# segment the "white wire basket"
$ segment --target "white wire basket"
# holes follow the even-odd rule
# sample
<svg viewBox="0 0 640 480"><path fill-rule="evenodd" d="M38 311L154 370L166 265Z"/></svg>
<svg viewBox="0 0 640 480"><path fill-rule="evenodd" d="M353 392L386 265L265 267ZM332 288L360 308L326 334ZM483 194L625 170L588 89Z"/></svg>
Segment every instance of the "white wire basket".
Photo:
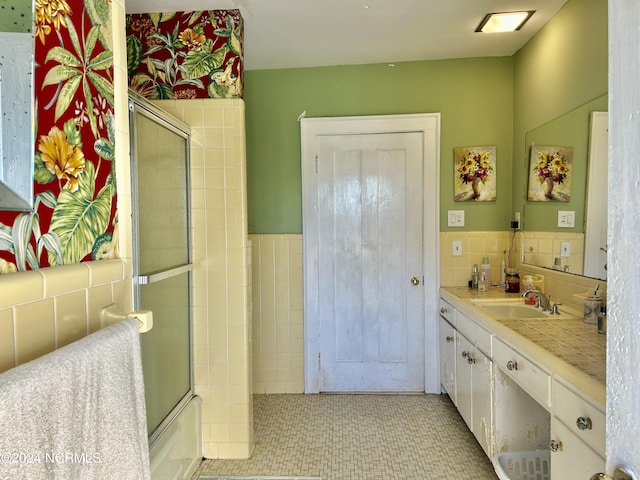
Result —
<svg viewBox="0 0 640 480"><path fill-rule="evenodd" d="M550 454L549 450L544 450L516 452L507 452L496 455L493 459L493 464L497 475L500 480L550 480Z"/></svg>

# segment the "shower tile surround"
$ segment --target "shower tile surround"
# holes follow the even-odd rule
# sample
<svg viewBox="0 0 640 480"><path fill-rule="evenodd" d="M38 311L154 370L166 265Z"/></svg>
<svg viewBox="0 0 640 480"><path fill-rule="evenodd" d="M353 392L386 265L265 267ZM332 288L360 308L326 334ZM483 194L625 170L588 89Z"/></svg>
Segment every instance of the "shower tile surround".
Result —
<svg viewBox="0 0 640 480"><path fill-rule="evenodd" d="M252 254L247 229L244 101L239 99L203 99L199 100L162 100L153 103L191 127L191 160L192 239L194 271L193 276L193 348L195 393L203 399L203 453L206 458L248 458L253 450L253 425L251 339L251 262Z"/></svg>

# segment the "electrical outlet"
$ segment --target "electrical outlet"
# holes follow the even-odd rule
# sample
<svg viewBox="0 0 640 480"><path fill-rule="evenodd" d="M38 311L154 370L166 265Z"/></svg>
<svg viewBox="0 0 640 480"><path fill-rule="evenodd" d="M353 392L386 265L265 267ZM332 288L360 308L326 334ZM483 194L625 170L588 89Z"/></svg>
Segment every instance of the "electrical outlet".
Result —
<svg viewBox="0 0 640 480"><path fill-rule="evenodd" d="M520 212L515 212L515 216L514 216L516 224L517 224L516 228L518 231L521 227L521 223L520 222L521 218L520 216Z"/></svg>
<svg viewBox="0 0 640 480"><path fill-rule="evenodd" d="M561 257L570 257L570 242L562 242L561 245Z"/></svg>
<svg viewBox="0 0 640 480"><path fill-rule="evenodd" d="M453 256L462 256L462 242L460 241L453 241L452 247L453 251Z"/></svg>

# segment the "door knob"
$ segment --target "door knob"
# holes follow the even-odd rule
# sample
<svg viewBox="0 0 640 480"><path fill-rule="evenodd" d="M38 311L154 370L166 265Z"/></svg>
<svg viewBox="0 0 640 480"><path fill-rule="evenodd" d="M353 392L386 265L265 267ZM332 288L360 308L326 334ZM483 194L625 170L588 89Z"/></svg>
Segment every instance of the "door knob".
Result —
<svg viewBox="0 0 640 480"><path fill-rule="evenodd" d="M419 285L420 281L419 278L414 276L414 277L411 278L411 281L412 285L416 286Z"/></svg>
<svg viewBox="0 0 640 480"><path fill-rule="evenodd" d="M638 480L638 478L631 470L626 467L617 467L614 472L614 476L612 477L605 473L599 473L592 476L590 480Z"/></svg>

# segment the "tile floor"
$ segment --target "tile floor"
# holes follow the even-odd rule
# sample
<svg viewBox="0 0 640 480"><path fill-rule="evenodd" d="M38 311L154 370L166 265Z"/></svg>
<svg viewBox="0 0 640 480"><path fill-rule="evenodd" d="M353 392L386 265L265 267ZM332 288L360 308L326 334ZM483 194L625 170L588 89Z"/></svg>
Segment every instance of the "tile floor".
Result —
<svg viewBox="0 0 640 480"><path fill-rule="evenodd" d="M256 444L252 457L246 460L203 460L191 480L196 480L199 475L272 476L316 476L326 480L432 480L441 479L490 480L497 479L490 461L467 428L447 395L316 395L254 395L255 433Z"/></svg>

